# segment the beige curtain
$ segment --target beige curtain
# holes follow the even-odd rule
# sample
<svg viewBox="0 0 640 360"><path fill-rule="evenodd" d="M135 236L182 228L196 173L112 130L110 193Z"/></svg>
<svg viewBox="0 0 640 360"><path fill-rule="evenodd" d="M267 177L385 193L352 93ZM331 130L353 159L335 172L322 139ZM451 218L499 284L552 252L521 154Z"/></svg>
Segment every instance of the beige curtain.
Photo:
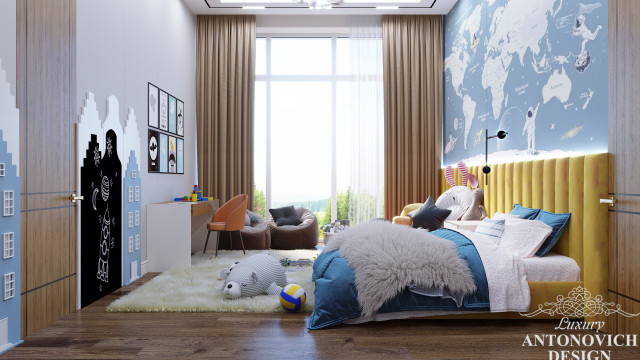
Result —
<svg viewBox="0 0 640 360"><path fill-rule="evenodd" d="M399 214L406 204L418 202L424 202L429 195L436 197L439 190L442 143L442 91L443 83L442 16L383 16L383 64L385 135L385 217L389 219Z"/></svg>
<svg viewBox="0 0 640 360"><path fill-rule="evenodd" d="M249 194L248 208L253 208L253 133L254 77L256 22L255 16L217 16L199 15L197 19L196 102L198 183L205 193L219 199L222 203L239 194Z"/></svg>

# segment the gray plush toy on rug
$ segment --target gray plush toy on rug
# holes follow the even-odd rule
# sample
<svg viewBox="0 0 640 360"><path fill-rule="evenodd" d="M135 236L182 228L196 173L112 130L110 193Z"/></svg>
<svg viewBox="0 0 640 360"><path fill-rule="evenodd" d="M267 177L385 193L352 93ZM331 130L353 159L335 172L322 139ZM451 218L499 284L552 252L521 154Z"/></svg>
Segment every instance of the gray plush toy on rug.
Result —
<svg viewBox="0 0 640 360"><path fill-rule="evenodd" d="M280 262L270 255L266 254L258 254L250 256L236 263L229 268L224 268L219 275L225 280L223 288L223 294L228 298L232 298L247 297L264 294L279 294L283 287L292 282L287 280L285 271Z"/></svg>

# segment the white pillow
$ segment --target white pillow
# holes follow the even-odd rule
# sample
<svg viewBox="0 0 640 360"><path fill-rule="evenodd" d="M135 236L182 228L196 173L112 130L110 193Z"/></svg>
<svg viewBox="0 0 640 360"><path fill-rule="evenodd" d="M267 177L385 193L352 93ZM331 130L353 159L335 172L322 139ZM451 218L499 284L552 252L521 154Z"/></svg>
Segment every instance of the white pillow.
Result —
<svg viewBox="0 0 640 360"><path fill-rule="evenodd" d="M515 219L519 219L522 217L519 215L511 214L507 214L499 212L498 213L497 211L491 219L496 220Z"/></svg>
<svg viewBox="0 0 640 360"><path fill-rule="evenodd" d="M501 239L500 237L499 245L509 250L517 256L526 258L533 257L536 252L551 233L553 228L538 220L516 219L507 218L505 221L505 226Z"/></svg>
<svg viewBox="0 0 640 360"><path fill-rule="evenodd" d="M504 230L505 224L505 220L500 220L484 218L476 228L474 232L477 234L481 234L490 238L497 244L498 244Z"/></svg>

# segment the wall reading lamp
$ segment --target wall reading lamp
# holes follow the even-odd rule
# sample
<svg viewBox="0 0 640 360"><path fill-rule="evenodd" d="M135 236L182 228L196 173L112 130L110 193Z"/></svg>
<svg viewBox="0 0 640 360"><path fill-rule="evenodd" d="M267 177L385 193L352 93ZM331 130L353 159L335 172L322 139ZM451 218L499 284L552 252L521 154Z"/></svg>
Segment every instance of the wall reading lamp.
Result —
<svg viewBox="0 0 640 360"><path fill-rule="evenodd" d="M485 175L485 185L487 185L487 175L490 173L491 169L488 165L488 140L494 138L502 139L506 138L507 134L509 134L505 131L501 130L495 135L491 136L488 135L488 129L486 129L485 136L485 165L483 168L483 172Z"/></svg>

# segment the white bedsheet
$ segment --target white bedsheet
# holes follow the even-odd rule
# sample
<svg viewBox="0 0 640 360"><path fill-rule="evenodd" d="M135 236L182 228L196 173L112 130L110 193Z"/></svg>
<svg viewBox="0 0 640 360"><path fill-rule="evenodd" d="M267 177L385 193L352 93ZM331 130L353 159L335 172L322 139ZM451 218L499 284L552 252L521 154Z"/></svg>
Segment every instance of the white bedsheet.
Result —
<svg viewBox="0 0 640 360"><path fill-rule="evenodd" d="M569 257L550 252L542 257L523 258L528 281L580 281L580 268L575 260Z"/></svg>
<svg viewBox="0 0 640 360"><path fill-rule="evenodd" d="M491 312L524 312L529 311L530 303L530 290L527 281L527 277L524 263L521 258L514 255L508 250L495 244L495 242L488 240L484 237L476 235L473 231L457 230L473 242L479 254L484 266L489 289L490 307Z"/></svg>

